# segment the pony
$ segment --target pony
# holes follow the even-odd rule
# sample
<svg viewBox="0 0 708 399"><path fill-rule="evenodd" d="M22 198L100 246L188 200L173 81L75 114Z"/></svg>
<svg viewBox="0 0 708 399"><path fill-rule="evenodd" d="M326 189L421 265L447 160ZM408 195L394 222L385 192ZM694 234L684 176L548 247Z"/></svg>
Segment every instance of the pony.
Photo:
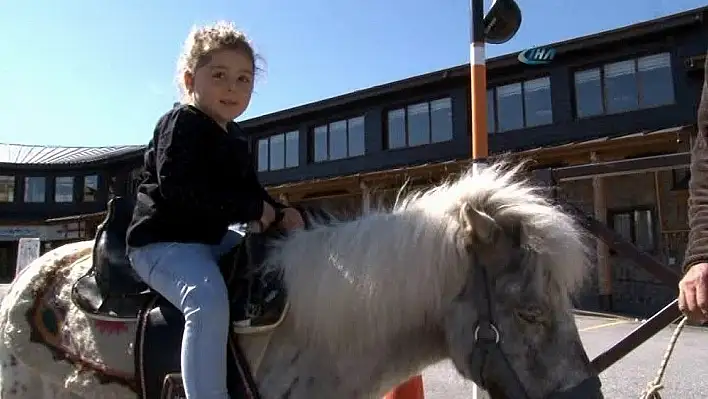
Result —
<svg viewBox="0 0 708 399"><path fill-rule="evenodd" d="M572 296L581 288L593 265L587 239L579 223L545 196L545 187L528 179L523 165L496 161L480 171L465 170L432 187L403 194L390 209L373 207L350 221L308 214L310 227L270 241L262 268L279 274L286 289L290 308L280 324L268 334L238 336L261 398L378 398L430 365L450 358L457 371L496 398L602 399L601 383L582 345L572 311ZM137 392L124 382L135 377L135 323L131 321L89 318L68 299L71 284L90 267L93 240L59 246L32 262L14 281L0 307L0 398L135 398Z"/></svg>

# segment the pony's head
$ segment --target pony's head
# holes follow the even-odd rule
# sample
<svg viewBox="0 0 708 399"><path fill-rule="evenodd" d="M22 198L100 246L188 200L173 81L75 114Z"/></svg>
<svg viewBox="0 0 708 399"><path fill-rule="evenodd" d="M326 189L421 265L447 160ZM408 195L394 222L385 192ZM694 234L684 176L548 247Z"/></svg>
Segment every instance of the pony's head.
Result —
<svg viewBox="0 0 708 399"><path fill-rule="evenodd" d="M582 345L572 312L570 296L580 287L591 265L588 248L580 227L573 218L549 202L533 184L521 178L522 165L512 168L500 163L492 165L478 174L464 173L460 178L422 193L411 195L398 206L400 211L420 211L429 215L446 216L456 232L461 263L467 266L455 297L441 309L443 327L449 354L459 372L486 389L495 397L520 398L602 398L599 382Z"/></svg>

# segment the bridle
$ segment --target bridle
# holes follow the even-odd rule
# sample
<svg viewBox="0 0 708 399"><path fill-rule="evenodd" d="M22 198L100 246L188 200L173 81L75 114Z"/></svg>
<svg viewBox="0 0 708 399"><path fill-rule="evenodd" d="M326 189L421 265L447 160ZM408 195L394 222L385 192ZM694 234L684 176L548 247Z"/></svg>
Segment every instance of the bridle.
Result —
<svg viewBox="0 0 708 399"><path fill-rule="evenodd" d="M494 321L490 288L491 283L488 278L486 267L479 262L476 252L473 256L474 263L472 267L476 267L480 274L473 279L474 293L478 304L483 305L479 307L478 319L474 331L474 347L468 358L468 363L472 377L488 390L493 389L490 395L500 390L507 398L516 399L530 399L528 392L501 347L502 335ZM550 394L547 399L559 399L586 398L589 396L580 396L586 393L592 393L600 391L601 383L598 375L593 375L566 391L557 391ZM484 377L488 375L493 375L505 382L503 386L490 385Z"/></svg>
<svg viewBox="0 0 708 399"><path fill-rule="evenodd" d="M474 254L474 263L478 268L481 278L473 278L474 290L478 304L483 305L479 307L478 319L474 331L474 347L468 359L471 374L474 379L487 389L489 385L485 380L485 374L493 372L507 382L501 389L508 398L519 399L529 399L527 392L518 375L511 365L506 355L501 348L501 334L494 321L490 288L490 283L488 279L486 268L476 261L478 255Z"/></svg>

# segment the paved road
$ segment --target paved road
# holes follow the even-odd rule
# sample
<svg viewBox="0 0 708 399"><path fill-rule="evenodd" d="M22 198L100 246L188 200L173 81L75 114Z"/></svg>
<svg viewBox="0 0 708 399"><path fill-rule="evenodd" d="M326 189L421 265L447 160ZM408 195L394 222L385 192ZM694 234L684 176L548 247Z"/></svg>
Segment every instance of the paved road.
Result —
<svg viewBox="0 0 708 399"><path fill-rule="evenodd" d="M708 398L708 329L687 326L681 334L664 377L665 388L661 393L664 398ZM672 325L645 343L627 357L617 363L601 375L605 397L611 399L637 398L648 382L654 378L673 330ZM619 340L638 325L640 321L587 316L578 316L577 320L583 342L590 357L593 358ZM472 397L472 385L461 378L448 360L429 367L424 373L426 399L468 399ZM6 288L0 284L0 299L4 295Z"/></svg>
<svg viewBox="0 0 708 399"><path fill-rule="evenodd" d="M708 398L708 329L686 326L680 336L664 377L665 388L660 393L665 398ZM670 326L645 343L629 355L604 372L601 376L605 398L610 399L638 398L648 382L654 379L674 327ZM615 320L597 317L578 316L577 320L583 342L590 357L593 358L619 340L637 326L640 322L632 320ZM430 367L424 371L424 381L426 392L426 399L470 399L472 394L472 385L461 379L450 363L446 361Z"/></svg>

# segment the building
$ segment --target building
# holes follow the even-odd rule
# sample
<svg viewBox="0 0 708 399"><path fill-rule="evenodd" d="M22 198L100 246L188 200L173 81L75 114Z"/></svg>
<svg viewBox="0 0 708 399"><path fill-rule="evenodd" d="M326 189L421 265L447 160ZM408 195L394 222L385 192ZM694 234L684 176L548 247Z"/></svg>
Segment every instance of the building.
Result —
<svg viewBox="0 0 708 399"><path fill-rule="evenodd" d="M96 218L72 218L71 223L46 223L47 219L99 213L103 211L110 192L115 190L130 191L130 185L126 182L143 151L143 146L127 146L95 148L58 147L0 144L0 283L10 282L14 275L18 240L23 237L39 237L45 250L81 238L90 237L95 233Z"/></svg>
<svg viewBox="0 0 708 399"><path fill-rule="evenodd" d="M551 45L557 52L552 64L532 66L519 63L515 53L488 60L488 108L490 152L534 158L537 167L558 167L654 156L667 160L659 167L646 168L638 161L632 170L605 176L584 175L566 179L560 185L562 196L608 224L631 241L668 265L679 266L686 240L687 156L695 126L705 55L708 45L707 7ZM292 203L324 204L345 214L356 214L369 204L390 203L402 182L425 186L461 169L468 161L470 124L469 65L462 65L254 118L240 123L249 138L261 178L272 194ZM58 226L59 231L74 231L80 222L90 225L91 217L62 219L57 217L102 211L109 190L131 194L131 176L142 161L140 148L105 150L104 155L88 161L69 163L26 162L0 164L0 175L11 176L17 187L13 206L26 224L52 218L46 226ZM642 271L598 246L598 272L581 303L588 308L604 307L635 314L651 314L676 295ZM45 175L47 187L55 187L59 175L98 175L98 203L56 204L56 189L46 190L42 206L25 202L22 185L32 185L29 176ZM77 200L84 189L75 188Z"/></svg>

